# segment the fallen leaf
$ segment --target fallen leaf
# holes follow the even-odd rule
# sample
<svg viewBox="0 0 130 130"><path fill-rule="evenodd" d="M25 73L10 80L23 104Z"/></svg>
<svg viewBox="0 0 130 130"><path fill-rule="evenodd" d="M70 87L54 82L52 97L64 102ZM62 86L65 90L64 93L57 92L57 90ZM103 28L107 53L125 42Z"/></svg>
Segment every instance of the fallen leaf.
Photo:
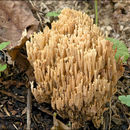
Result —
<svg viewBox="0 0 130 130"><path fill-rule="evenodd" d="M5 48L10 50L16 47L18 48L22 46L21 44L24 44L27 39L30 35L32 33L37 30L38 26L38 21L34 18L32 13L25 1L0 1L0 42L6 41L10 41L12 43Z"/></svg>

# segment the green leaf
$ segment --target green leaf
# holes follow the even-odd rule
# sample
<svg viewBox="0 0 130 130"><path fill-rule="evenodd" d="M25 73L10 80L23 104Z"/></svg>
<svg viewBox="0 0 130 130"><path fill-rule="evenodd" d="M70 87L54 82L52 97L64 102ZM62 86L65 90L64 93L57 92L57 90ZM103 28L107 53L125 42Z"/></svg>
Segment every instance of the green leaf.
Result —
<svg viewBox="0 0 130 130"><path fill-rule="evenodd" d="M125 96L123 95L118 97L122 104L125 104L130 107L130 95Z"/></svg>
<svg viewBox="0 0 130 130"><path fill-rule="evenodd" d="M46 15L46 16L51 17L57 17L60 13L60 11L56 12L57 11L51 11L53 12L48 12Z"/></svg>
<svg viewBox="0 0 130 130"><path fill-rule="evenodd" d="M0 64L0 72L4 71L7 67L7 64L3 64L5 65Z"/></svg>
<svg viewBox="0 0 130 130"><path fill-rule="evenodd" d="M117 60L120 58L118 57L123 57L123 62L126 62L130 55L129 56L128 50L126 46L123 42L113 38L108 38L106 39L113 43L113 49L116 49L117 47L117 51L115 55L115 59Z"/></svg>
<svg viewBox="0 0 130 130"><path fill-rule="evenodd" d="M6 47L11 43L9 42L3 42L1 43L0 44L0 50L4 49Z"/></svg>

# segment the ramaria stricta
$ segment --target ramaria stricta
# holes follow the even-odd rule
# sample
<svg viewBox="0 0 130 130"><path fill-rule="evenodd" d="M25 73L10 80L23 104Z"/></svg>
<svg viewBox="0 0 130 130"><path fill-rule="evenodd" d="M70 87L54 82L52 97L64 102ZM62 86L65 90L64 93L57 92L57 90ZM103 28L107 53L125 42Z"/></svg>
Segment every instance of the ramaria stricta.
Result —
<svg viewBox="0 0 130 130"><path fill-rule="evenodd" d="M95 127L99 127L101 123L101 118L105 109L105 104L110 101L111 97L116 91L116 84L118 80L123 74L124 70L120 61L116 62L114 57L115 53L112 48L113 44L106 40L99 27L94 24L92 19L86 14L76 10L66 8L62 10L60 15L58 21L54 21L51 25L51 30L46 26L43 32L35 33L31 38L31 40L26 43L28 58L30 62L34 69L35 78L38 85L37 88L31 88L33 94L36 99L39 103L45 102L50 103L52 107L61 117L65 118L69 118L72 123L73 128L77 128L83 125L84 121L92 120L95 126Z"/></svg>

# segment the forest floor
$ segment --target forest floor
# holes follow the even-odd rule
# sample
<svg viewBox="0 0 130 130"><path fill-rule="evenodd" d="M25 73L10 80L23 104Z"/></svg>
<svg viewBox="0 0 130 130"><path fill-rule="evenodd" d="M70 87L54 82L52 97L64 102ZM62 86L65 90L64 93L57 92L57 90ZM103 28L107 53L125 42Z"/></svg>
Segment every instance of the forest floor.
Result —
<svg viewBox="0 0 130 130"><path fill-rule="evenodd" d="M27 59L25 45L19 51L19 55L23 55L22 59L16 58L12 65L7 62L8 68L6 71L1 73L0 84L0 129L16 130L15 129L21 130L27 128L27 97L28 91L29 81L34 80L34 78L32 70L27 68L25 59ZM130 2L127 0L112 0L101 0L98 4L98 25L101 29L107 36L115 38L123 41L126 45L130 54ZM119 100L118 101L118 96L123 95L130 95L130 57L125 65L124 65L125 71L123 75L120 79L117 84L117 92L112 98L111 102L111 106L109 106L109 110L105 112L103 118L104 122L99 129L108 130L109 128L112 130L125 130L130 129L130 108L125 105L121 104ZM90 17L95 18L94 11L94 1L88 0L73 1L69 0L64 1L62 0L44 0L44 2L39 0L37 1L31 0L26 2L34 16L39 22L38 31L44 29L44 27L50 25L53 19L45 16L47 12L54 11L58 11L66 7L72 8L87 13ZM52 128L53 124L53 111L50 105L45 103L41 104L38 104L33 96L31 101L32 105L31 120L31 129L44 130L48 130ZM96 129L92 123L93 122L87 122L81 129L93 130ZM68 124L68 120L65 120L58 116L57 118L65 124ZM23 64L25 60L26 64Z"/></svg>

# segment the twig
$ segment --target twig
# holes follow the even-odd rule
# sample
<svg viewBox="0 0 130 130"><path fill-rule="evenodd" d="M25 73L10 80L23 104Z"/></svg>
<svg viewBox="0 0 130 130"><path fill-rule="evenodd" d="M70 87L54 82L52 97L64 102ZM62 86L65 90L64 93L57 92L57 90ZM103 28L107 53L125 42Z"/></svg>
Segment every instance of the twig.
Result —
<svg viewBox="0 0 130 130"><path fill-rule="evenodd" d="M50 111L45 108L44 108L41 106L39 106L38 109L43 112L49 114L47 115L53 116L53 112Z"/></svg>
<svg viewBox="0 0 130 130"><path fill-rule="evenodd" d="M12 80L7 80L9 81L0 81L1 84L4 85L6 89L10 87L12 85L16 85L14 86L18 87L22 85L25 85L25 83Z"/></svg>
<svg viewBox="0 0 130 130"><path fill-rule="evenodd" d="M110 130L111 126L111 114L112 116L111 107L111 98L109 104L110 105L109 108L110 119L109 124L109 130Z"/></svg>
<svg viewBox="0 0 130 130"><path fill-rule="evenodd" d="M10 116L10 114L4 105L4 109L3 107L5 113L9 116ZM18 130L18 129L14 123L13 124L14 128L17 130Z"/></svg>
<svg viewBox="0 0 130 130"><path fill-rule="evenodd" d="M31 130L31 113L32 107L32 103L31 90L29 85L27 92L28 92L27 95L27 130ZM30 82L31 85L33 85L33 81L32 83Z"/></svg>
<svg viewBox="0 0 130 130"><path fill-rule="evenodd" d="M12 122L22 122L22 121L21 117L16 117L16 115L12 115L8 116L9 115L2 117L0 117L0 119L5 122L7 121ZM3 107L3 109L4 109L4 108ZM5 110L4 111L5 113Z"/></svg>
<svg viewBox="0 0 130 130"><path fill-rule="evenodd" d="M11 97L20 102L25 103L25 100L17 96L12 93L2 90L0 90L0 93L4 94Z"/></svg>

